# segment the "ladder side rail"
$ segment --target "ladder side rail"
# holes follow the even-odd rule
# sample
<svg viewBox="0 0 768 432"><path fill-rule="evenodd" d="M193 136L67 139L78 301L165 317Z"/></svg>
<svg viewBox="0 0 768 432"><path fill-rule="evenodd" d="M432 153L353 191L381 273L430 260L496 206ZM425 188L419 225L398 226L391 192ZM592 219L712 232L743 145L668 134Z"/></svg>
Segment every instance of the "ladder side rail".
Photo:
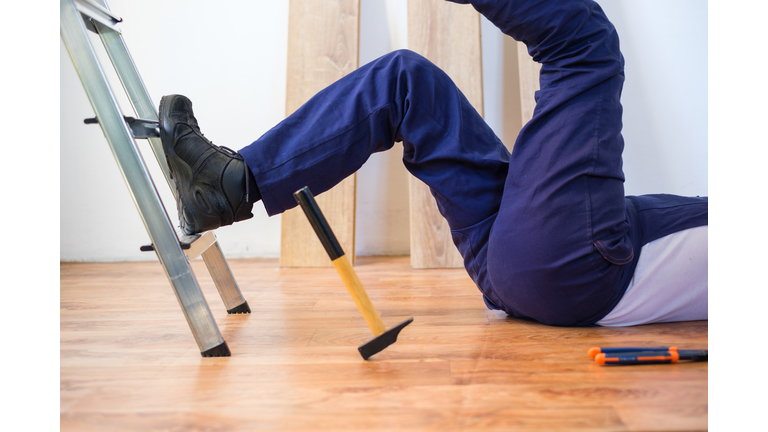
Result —
<svg viewBox="0 0 768 432"><path fill-rule="evenodd" d="M241 291L225 259L218 241L202 253L202 257L215 284L228 313L250 313L250 308Z"/></svg>
<svg viewBox="0 0 768 432"><path fill-rule="evenodd" d="M139 118L157 121L158 117L157 111L120 32L99 22L95 22L94 25L101 40L133 107L134 111ZM150 145L175 198L177 193L175 183L171 177L160 138L148 137ZM108 6L104 0L98 0L107 10Z"/></svg>
<svg viewBox="0 0 768 432"><path fill-rule="evenodd" d="M215 235L213 231L207 231L201 235L189 236L182 236L180 240L182 243L188 242L190 248L185 250L185 254L191 261L198 257L202 257L205 263L210 275L229 314L250 313L250 308L241 292L233 275L229 267ZM187 239L193 239L191 242Z"/></svg>
<svg viewBox="0 0 768 432"><path fill-rule="evenodd" d="M225 344L186 257L182 251L177 237L126 123L88 38L84 24L72 0L60 0L60 28L61 36L73 62L86 92L133 199L172 286L197 343L202 353Z"/></svg>

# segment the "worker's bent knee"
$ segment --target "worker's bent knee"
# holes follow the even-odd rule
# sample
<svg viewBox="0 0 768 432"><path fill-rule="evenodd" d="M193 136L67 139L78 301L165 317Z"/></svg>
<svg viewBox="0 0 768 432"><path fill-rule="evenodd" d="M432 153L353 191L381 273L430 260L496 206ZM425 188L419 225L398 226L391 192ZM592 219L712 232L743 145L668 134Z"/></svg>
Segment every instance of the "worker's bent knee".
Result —
<svg viewBox="0 0 768 432"><path fill-rule="evenodd" d="M438 71L442 72L436 65L426 58L416 52L406 49L401 49L388 53L375 61L391 65L401 70L406 70L410 72L417 72L421 70Z"/></svg>

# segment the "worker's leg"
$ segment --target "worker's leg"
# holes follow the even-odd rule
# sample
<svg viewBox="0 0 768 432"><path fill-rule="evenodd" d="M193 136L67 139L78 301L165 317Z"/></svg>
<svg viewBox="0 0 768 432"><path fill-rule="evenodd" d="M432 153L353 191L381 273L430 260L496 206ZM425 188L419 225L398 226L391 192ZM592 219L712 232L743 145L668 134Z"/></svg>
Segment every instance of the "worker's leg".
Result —
<svg viewBox="0 0 768 432"><path fill-rule="evenodd" d="M291 194L305 185L316 194L322 193L359 169L372 153L389 149L399 140L403 143L403 162L411 173L430 187L440 211L454 232L454 241L462 254L468 271L483 292L490 290L486 275L475 270L484 267L485 251L490 230L498 210L508 169L508 151L447 75L428 60L410 51L397 51L384 56L356 70L317 94L290 116L252 144L240 150L253 174L267 211L271 216L297 205Z"/></svg>
<svg viewBox="0 0 768 432"><path fill-rule="evenodd" d="M321 91L295 112L252 144L240 150L253 174L267 211L272 216L297 205L291 193L306 185L316 194L326 191L359 169L372 153L390 149L398 140L403 142L405 167L415 176L430 186L441 211L452 227L465 227L479 222L497 211L507 171L508 152L491 130L446 74L429 61L415 53L403 50L390 53L358 69Z"/></svg>

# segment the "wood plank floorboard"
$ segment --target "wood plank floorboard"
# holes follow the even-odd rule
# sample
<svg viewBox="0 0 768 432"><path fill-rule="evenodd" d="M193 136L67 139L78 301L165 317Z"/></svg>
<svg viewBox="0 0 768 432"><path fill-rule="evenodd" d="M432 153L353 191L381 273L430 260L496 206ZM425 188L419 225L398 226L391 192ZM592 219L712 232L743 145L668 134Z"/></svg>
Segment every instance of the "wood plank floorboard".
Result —
<svg viewBox="0 0 768 432"><path fill-rule="evenodd" d="M708 321L670 323L624 328L558 328L510 318L499 312L487 310L477 289L462 269L411 270L409 257L360 257L355 269L388 328L413 315L415 322L402 332L397 342L365 363L356 348L372 336L334 269L280 269L277 259L233 259L228 262L253 312L249 315L228 315L202 261L191 263L211 310L234 356L226 358L202 358L163 270L157 262L117 263L60 263L60 418L62 431L499 431L517 430L578 431L675 431L708 430L708 363L602 368L586 355L591 346L677 346L695 349L708 349Z"/></svg>

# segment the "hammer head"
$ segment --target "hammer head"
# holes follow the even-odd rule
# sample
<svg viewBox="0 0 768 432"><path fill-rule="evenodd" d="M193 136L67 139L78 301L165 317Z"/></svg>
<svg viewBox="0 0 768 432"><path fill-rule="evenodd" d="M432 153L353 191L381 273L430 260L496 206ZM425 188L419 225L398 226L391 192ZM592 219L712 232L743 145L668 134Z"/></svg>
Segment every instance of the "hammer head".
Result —
<svg viewBox="0 0 768 432"><path fill-rule="evenodd" d="M413 322L413 318L412 317L395 326L378 336L372 339L359 347L358 349L364 360L366 360L373 355L383 350L393 343L395 343L400 332L403 328Z"/></svg>

